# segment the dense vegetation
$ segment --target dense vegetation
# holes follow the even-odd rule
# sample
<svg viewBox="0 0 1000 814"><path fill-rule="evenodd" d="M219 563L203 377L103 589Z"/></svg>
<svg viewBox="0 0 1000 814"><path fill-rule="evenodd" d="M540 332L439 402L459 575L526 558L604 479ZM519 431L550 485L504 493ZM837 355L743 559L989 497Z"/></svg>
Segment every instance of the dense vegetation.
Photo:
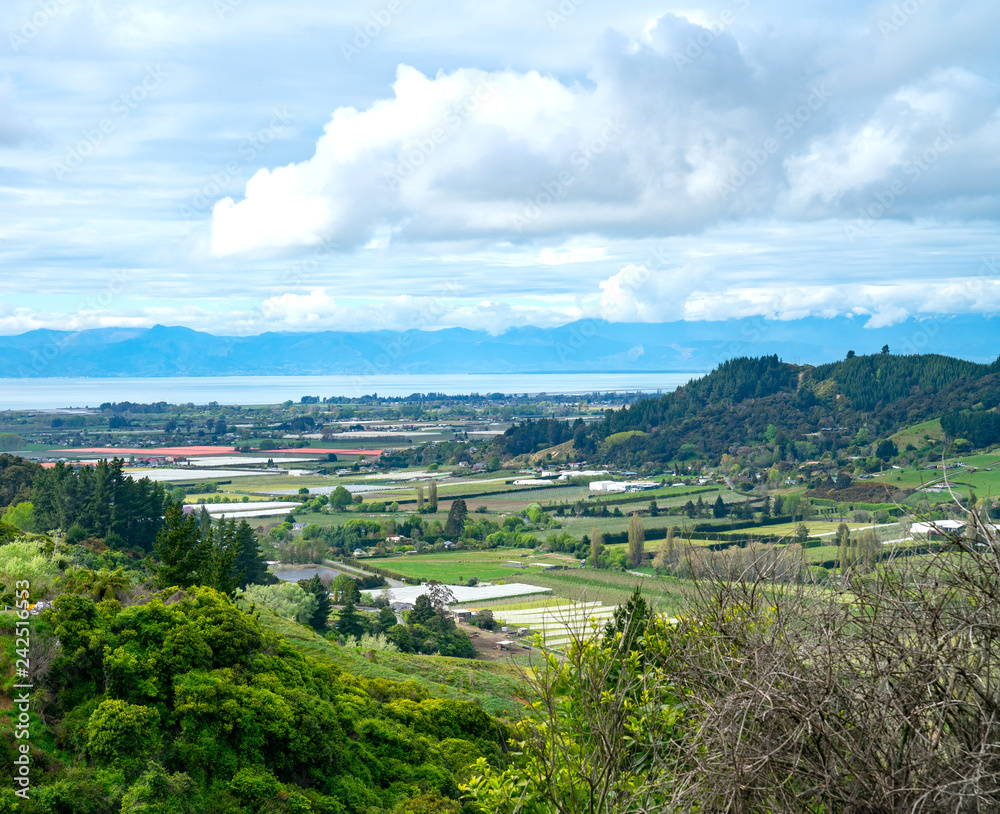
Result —
<svg viewBox="0 0 1000 814"><path fill-rule="evenodd" d="M767 442L773 446L777 460L801 461L825 451L836 452L851 447L860 431L872 438L890 434L903 427L960 410L991 411L1000 404L1000 363L981 365L937 355L899 356L886 353L856 357L815 368L784 363L775 356L735 359L721 364L715 371L659 398L643 399L620 411L607 411L604 420L590 427L573 426L573 445L601 461L635 468L650 463L663 466L697 457L715 463L725 454L736 454L740 448ZM508 431L501 447L525 450L544 436L537 423ZM974 421L978 439L993 437L995 418L963 419L962 428Z"/></svg>
<svg viewBox="0 0 1000 814"><path fill-rule="evenodd" d="M481 757L498 766L501 744L496 723L474 703L433 699L415 685L362 679L301 654L213 589L194 587L182 592L171 588L140 604L124 607L118 602L70 594L59 596L44 626L61 646L35 684L46 689L35 696L54 736L53 750L33 753L35 769L31 799L17 811L45 814L60 812L318 812L364 814L387 811L459 811L457 781L467 778L469 766ZM9 766L14 758L11 730L6 728L0 747ZM408 800L422 800L426 808L405 808Z"/></svg>
<svg viewBox="0 0 1000 814"><path fill-rule="evenodd" d="M135 480L122 472L124 463L121 459L101 460L96 466L83 468L78 471L60 462L52 469L40 471L35 478L32 499L38 531L60 528L71 534L71 541L88 537L103 538L107 547L118 548L130 547L146 553L151 552L157 535L162 526L165 509L170 501L163 487L146 479Z"/></svg>

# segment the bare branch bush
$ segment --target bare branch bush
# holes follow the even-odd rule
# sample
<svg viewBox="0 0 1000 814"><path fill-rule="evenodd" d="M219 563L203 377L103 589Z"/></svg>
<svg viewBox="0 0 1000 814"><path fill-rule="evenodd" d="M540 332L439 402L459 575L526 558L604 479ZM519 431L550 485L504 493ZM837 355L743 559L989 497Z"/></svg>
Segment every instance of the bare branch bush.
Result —
<svg viewBox="0 0 1000 814"><path fill-rule="evenodd" d="M677 625L671 647L657 653L660 669L670 676L684 700L688 762L679 776L670 779L673 810L744 812L984 812L1000 810L1000 548L995 530L976 515L974 533L952 539L946 550L922 557L898 557L867 573L849 571L840 586L830 591L797 582L776 583L756 568L702 575L689 613Z"/></svg>
<svg viewBox="0 0 1000 814"><path fill-rule="evenodd" d="M973 511L965 534L953 535L940 550L847 568L838 584L820 586L803 579L801 550L759 546L715 554L689 549L681 554L695 587L686 612L676 619L641 612L632 603L622 608L616 629L576 636L563 655L550 653L528 676L533 714L519 726L513 764L501 775L479 777L473 797L496 811L604 814L614 812L699 812L837 814L983 814L1000 811L1000 546L995 528Z"/></svg>

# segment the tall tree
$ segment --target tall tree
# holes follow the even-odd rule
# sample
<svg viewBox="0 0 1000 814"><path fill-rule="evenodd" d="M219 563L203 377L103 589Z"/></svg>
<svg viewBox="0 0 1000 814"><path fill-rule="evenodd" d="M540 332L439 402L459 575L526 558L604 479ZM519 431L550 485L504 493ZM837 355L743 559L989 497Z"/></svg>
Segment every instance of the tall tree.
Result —
<svg viewBox="0 0 1000 814"><path fill-rule="evenodd" d="M642 564L645 554L644 550L645 534L645 530L641 519L638 514L632 514L629 519L628 532L628 551L627 556L629 561L635 568Z"/></svg>
<svg viewBox="0 0 1000 814"><path fill-rule="evenodd" d="M456 498L451 505L445 527L445 534L454 537L461 537L463 534L465 522L468 512L464 499L460 498Z"/></svg>
<svg viewBox="0 0 1000 814"><path fill-rule="evenodd" d="M154 555L159 562L154 569L156 583L162 587L178 586L184 588L200 583L204 574L208 552L202 544L200 528L193 515L185 515L178 504L173 504L167 508L164 527L158 535L154 544Z"/></svg>
<svg viewBox="0 0 1000 814"><path fill-rule="evenodd" d="M717 518L721 518L725 516L727 511L721 493L717 497L712 509L713 517Z"/></svg>
<svg viewBox="0 0 1000 814"><path fill-rule="evenodd" d="M250 584L274 584L279 581L274 575L270 573L253 529L244 518L235 528L233 534L237 550L235 569L240 575L240 587L244 588Z"/></svg>
<svg viewBox="0 0 1000 814"><path fill-rule="evenodd" d="M592 532L590 546L590 567L597 568L601 567L599 561L601 550L603 547L603 534L594 526Z"/></svg>
<svg viewBox="0 0 1000 814"><path fill-rule="evenodd" d="M332 609L332 605L329 595L318 574L314 575L304 588L316 598L317 604L309 624L318 632L325 633L329 628L329 617ZM341 614L341 619L349 610L357 617L353 602L348 602ZM341 629L338 621L338 632L345 633ZM352 626L358 623L356 617ZM360 634L350 633L351 637Z"/></svg>
<svg viewBox="0 0 1000 814"><path fill-rule="evenodd" d="M838 551L838 564L842 575L849 564L850 552L850 530L846 523L842 522L838 526L835 538L837 543Z"/></svg>
<svg viewBox="0 0 1000 814"><path fill-rule="evenodd" d="M428 506L433 511L437 511L438 503L438 493L436 481L432 480L428 487Z"/></svg>

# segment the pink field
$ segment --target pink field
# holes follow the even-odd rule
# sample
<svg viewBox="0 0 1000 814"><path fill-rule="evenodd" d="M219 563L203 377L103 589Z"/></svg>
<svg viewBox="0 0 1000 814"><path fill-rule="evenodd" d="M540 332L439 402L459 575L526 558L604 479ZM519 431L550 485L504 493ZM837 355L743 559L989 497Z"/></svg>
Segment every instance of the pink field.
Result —
<svg viewBox="0 0 1000 814"><path fill-rule="evenodd" d="M231 454L236 451L235 447L229 446L184 446L180 447L138 448L80 448L56 449L48 450L49 454L91 454L117 456L147 456L180 457Z"/></svg>
<svg viewBox="0 0 1000 814"><path fill-rule="evenodd" d="M384 450L348 449L334 448L291 448L289 449L283 449L273 450L273 452L288 453L317 454L338 454L365 456L380 456Z"/></svg>

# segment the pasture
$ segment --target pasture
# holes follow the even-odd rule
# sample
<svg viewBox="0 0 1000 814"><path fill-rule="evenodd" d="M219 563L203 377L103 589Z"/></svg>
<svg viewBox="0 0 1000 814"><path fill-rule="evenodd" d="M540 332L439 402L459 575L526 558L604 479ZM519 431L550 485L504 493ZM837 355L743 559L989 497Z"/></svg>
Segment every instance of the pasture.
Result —
<svg viewBox="0 0 1000 814"><path fill-rule="evenodd" d="M492 549L486 550L444 552L431 554L407 555L385 558L372 558L366 561L367 564L426 581L431 580L452 584L466 583L472 578L484 581L502 580L535 583L534 577L540 572L548 570L529 564L535 562L551 565L579 567L579 560L559 554L546 554L536 555L529 549ZM509 560L522 563L526 566L521 568L506 565Z"/></svg>

